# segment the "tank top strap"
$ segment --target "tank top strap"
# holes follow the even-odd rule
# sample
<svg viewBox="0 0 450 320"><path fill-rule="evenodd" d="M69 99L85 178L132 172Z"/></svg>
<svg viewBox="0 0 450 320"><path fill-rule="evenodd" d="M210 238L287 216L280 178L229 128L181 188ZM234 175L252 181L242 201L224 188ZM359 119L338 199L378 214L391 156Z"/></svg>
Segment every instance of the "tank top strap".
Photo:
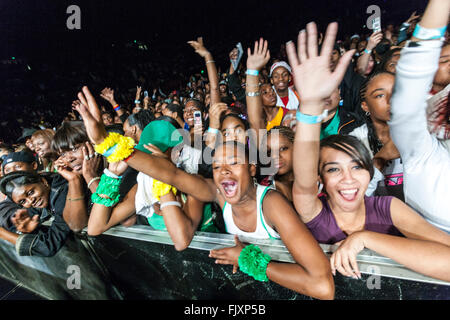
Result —
<svg viewBox="0 0 450 320"><path fill-rule="evenodd" d="M267 224L264 218L263 209L263 201L265 196L269 190L275 190L275 189L274 185L264 186L258 184L257 187L257 211L260 222L264 229L267 233L269 235L270 239L278 239L280 238L277 232L274 230L269 226Z"/></svg>

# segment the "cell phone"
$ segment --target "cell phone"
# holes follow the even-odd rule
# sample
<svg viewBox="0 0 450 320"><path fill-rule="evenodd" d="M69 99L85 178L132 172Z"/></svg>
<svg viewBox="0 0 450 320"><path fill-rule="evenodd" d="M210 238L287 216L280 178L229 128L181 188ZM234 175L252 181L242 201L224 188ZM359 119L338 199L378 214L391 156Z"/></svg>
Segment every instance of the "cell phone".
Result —
<svg viewBox="0 0 450 320"><path fill-rule="evenodd" d="M382 31L381 30L381 19L380 17L376 17L376 18L372 20L372 26L374 34L376 32Z"/></svg>
<svg viewBox="0 0 450 320"><path fill-rule="evenodd" d="M236 47L238 50L238 56L236 60L232 60L231 62L233 66L234 69L236 70L243 55L243 48L241 43L239 42L236 46Z"/></svg>
<svg viewBox="0 0 450 320"><path fill-rule="evenodd" d="M148 97L148 91L146 91L148 90L144 91L144 97Z"/></svg>
<svg viewBox="0 0 450 320"><path fill-rule="evenodd" d="M196 111L193 113L194 119L194 125L195 127L202 126L202 118L201 113L200 111Z"/></svg>

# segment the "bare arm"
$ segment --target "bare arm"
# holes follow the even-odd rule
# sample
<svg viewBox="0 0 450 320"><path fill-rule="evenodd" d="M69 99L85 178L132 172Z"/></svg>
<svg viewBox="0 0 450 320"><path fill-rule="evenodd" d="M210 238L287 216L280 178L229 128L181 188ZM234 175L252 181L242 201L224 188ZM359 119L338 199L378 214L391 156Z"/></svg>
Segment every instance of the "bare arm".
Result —
<svg viewBox="0 0 450 320"><path fill-rule="evenodd" d="M383 38L383 34L380 30L380 32L373 33L370 37L366 47L367 48L364 49L369 51L369 53L368 54L365 50L359 58L357 62L357 72L362 75L364 76L367 69L369 63L370 53L377 45L382 39Z"/></svg>
<svg viewBox="0 0 450 320"><path fill-rule="evenodd" d="M65 221L69 227L72 231L77 232L81 231L83 228L87 226L88 216L85 202L84 198L84 194L82 178L76 174L70 174L66 171L59 170L59 172L68 182L68 189L67 196L63 213L63 217Z"/></svg>
<svg viewBox="0 0 450 320"><path fill-rule="evenodd" d="M0 228L0 238L5 240L9 242L14 245L16 244L17 239L19 236L18 234L11 232L1 227Z"/></svg>
<svg viewBox="0 0 450 320"><path fill-rule="evenodd" d="M137 188L137 183L130 190L121 202L114 207L107 207L103 205L95 203L92 208L89 219L88 226L88 234L92 236L96 236L101 234L109 229L114 226L125 220L131 216L135 213L135 199Z"/></svg>
<svg viewBox="0 0 450 320"><path fill-rule="evenodd" d="M265 129L266 125L264 119L262 100L260 95L259 80L259 76L246 74L246 92L247 94L246 98L248 117L251 128L259 132L260 129ZM259 71L266 65L270 58L270 53L268 49L268 42L261 37L259 41L255 41L253 55L249 47L248 49L247 70L255 70ZM257 93L258 95L249 96L248 92ZM258 133L257 137L259 137Z"/></svg>
<svg viewBox="0 0 450 320"><path fill-rule="evenodd" d="M334 72L329 71L329 62L337 31L337 23L333 23L328 26L320 55L318 55L317 40L317 29L315 23L309 23L307 27L307 32L303 31L298 34L298 55L292 42L287 43L287 52L290 64L292 66L295 86L301 98L300 112L307 115L316 116L322 114L324 107L324 102L339 85L355 50L347 51L340 60ZM297 121L293 158L302 158L302 161L294 161L294 171L295 179L293 187L293 198L296 210L301 216L304 222L307 222L319 214L322 208L322 202L317 198L318 186L318 167L321 123L311 124Z"/></svg>
<svg viewBox="0 0 450 320"><path fill-rule="evenodd" d="M190 41L188 42L195 50L199 55L205 59L206 68L207 68L208 77L210 84L211 105L215 103L221 102L219 88L219 83L217 70L215 62L212 55L204 46L202 37L198 37L196 41Z"/></svg>
<svg viewBox="0 0 450 320"><path fill-rule="evenodd" d="M177 251L182 251L188 247L201 220L203 215L203 202L200 201L188 195L188 198L183 209L176 206L170 206L164 207L161 211L168 232L172 240ZM168 201L176 201L176 196L172 193L162 196L160 200L161 205Z"/></svg>
<svg viewBox="0 0 450 320"><path fill-rule="evenodd" d="M127 164L135 169L148 175L155 179L173 186L182 192L189 194L204 202L212 202L216 200L217 194L217 189L212 181L209 181L201 176L193 175L189 174L178 168L169 160L146 153L136 149L127 162ZM95 144L100 144L107 137L107 133L102 122L99 108L94 98L87 87L85 85L82 92L77 93L82 103L77 106L77 111L81 114L90 140Z"/></svg>
<svg viewBox="0 0 450 320"><path fill-rule="evenodd" d="M101 97L110 103L113 108L113 109L119 105L116 101L114 97L114 90L110 88L105 88L101 91L100 95ZM115 110L115 111L119 117L120 116L123 115L125 112L123 108L119 108L121 109Z"/></svg>
<svg viewBox="0 0 450 320"><path fill-rule="evenodd" d="M286 199L279 192L269 192L264 199L264 215L267 220L277 231L280 235L283 242L296 262L296 264L286 263L270 262L267 269L267 275L269 279L283 286L304 294L321 299L332 299L334 296L334 283L329 262L319 245L307 228L300 220L294 209Z"/></svg>

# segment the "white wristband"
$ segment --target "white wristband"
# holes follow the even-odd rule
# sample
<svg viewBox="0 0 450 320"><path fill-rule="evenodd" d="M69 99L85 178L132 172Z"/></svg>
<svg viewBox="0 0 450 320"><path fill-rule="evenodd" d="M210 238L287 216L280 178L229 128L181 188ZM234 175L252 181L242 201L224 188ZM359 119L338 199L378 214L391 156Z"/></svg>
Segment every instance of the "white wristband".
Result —
<svg viewBox="0 0 450 320"><path fill-rule="evenodd" d="M177 206L181 208L181 203L177 201L170 201L162 203L160 205L160 210L162 210L167 206Z"/></svg>

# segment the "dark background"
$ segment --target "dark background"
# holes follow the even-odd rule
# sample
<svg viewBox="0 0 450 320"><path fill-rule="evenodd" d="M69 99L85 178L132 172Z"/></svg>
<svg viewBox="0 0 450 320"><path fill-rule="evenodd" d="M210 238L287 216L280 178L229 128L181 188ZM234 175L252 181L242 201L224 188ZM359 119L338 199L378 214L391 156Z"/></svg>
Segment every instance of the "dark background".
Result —
<svg viewBox="0 0 450 320"><path fill-rule="evenodd" d="M392 23L397 26L407 19L414 10L423 13L427 0L364 0L360 1L340 0L290 0L172 1L115 1L93 0L87 1L67 0L0 0L0 107L2 111L0 118L0 139L15 140L30 122L42 122L41 117L50 120L52 126L57 126L70 109L77 92L82 85L88 85L96 95L106 86L114 88L117 92L132 95L138 83L151 92L152 88L160 87L167 92L187 83L188 76L204 69L204 62L186 42L203 35L205 45L212 53L219 69L224 73L229 65L228 54L238 41L243 43L244 51L261 36L268 40L272 57L279 51L281 45L290 40L296 41L297 34L309 21L315 21L322 32L330 21L339 21L338 39L344 39L356 33L363 35L371 34L364 25L370 15L366 11L369 5L380 5L382 26ZM70 15L66 11L69 5L78 5L81 10L81 30L69 30L65 24ZM130 98L125 96L117 102L122 104ZM145 44L149 50L138 50Z"/></svg>

